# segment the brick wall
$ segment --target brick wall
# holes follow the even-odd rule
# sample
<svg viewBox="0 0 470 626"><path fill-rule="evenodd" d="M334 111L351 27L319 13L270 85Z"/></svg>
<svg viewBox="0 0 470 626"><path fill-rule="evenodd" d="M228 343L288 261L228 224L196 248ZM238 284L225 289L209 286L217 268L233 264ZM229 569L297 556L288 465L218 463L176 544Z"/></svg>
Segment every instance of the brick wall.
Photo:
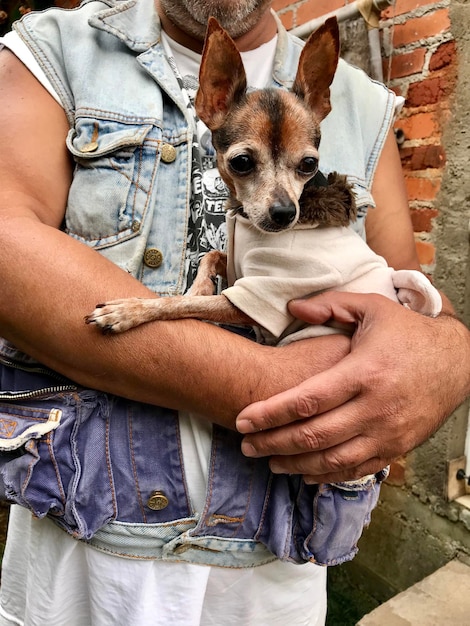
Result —
<svg viewBox="0 0 470 626"><path fill-rule="evenodd" d="M435 263L436 252L433 234L433 221L439 214L437 201L445 163L445 155L441 141L444 127L449 116L450 105L456 82L456 51L450 28L449 11L449 0L430 2L426 0L396 0L396 4L382 12L381 27L385 79L390 88L406 98L404 108L396 124L404 139L401 148L402 161L407 185L411 215L415 229L417 250L424 271L432 276ZM294 3L287 0L275 0L273 5L287 28L292 28L348 4L348 0L300 0Z"/></svg>

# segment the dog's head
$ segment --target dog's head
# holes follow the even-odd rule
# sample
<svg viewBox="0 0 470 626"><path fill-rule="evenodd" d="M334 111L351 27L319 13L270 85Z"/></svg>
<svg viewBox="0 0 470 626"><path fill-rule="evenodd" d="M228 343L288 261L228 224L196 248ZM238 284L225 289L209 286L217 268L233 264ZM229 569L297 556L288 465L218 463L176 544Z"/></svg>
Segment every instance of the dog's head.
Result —
<svg viewBox="0 0 470 626"><path fill-rule="evenodd" d="M200 85L196 98L196 110L199 117L211 130L220 173L230 190L233 200L243 207L243 212L257 228L265 232L277 232L294 226L299 218L299 200L305 184L314 176L318 169L320 134L320 123L330 111L330 86L336 70L339 56L339 33L336 19L332 18L311 35L301 53L298 70L291 92L274 88L248 92L245 72L240 55L233 41L212 17L209 22L200 70Z"/></svg>

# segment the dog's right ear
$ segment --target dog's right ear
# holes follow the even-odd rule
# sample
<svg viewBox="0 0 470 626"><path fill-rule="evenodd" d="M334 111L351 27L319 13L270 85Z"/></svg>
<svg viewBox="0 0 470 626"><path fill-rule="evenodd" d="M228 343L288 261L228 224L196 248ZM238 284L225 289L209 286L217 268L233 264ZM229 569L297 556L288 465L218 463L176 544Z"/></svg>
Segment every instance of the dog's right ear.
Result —
<svg viewBox="0 0 470 626"><path fill-rule="evenodd" d="M232 39L212 16L209 20L202 57L199 78L199 88L196 96L195 105L197 115L208 127L212 132L222 125L231 106L245 94L247 86L246 75L240 55Z"/></svg>
<svg viewBox="0 0 470 626"><path fill-rule="evenodd" d="M293 86L293 92L307 103L316 115L318 123L324 119L331 109L330 96L330 87L335 74L339 58L340 46L339 30L337 19L334 17L329 19L310 35L301 53L298 70Z"/></svg>

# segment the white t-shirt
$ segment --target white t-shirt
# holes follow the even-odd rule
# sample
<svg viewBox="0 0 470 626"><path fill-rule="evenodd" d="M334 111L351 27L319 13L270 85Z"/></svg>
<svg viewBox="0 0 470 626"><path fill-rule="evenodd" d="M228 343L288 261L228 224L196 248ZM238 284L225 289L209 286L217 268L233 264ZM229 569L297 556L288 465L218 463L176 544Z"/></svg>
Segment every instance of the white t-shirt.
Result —
<svg viewBox="0 0 470 626"><path fill-rule="evenodd" d="M298 565L276 561L256 568L232 569L180 563L126 559L104 553L73 539L47 519L37 520L25 509L14 505L11 509L7 546L4 557L0 598L0 625L50 626L208 626L222 623L226 626L322 626L326 615L326 569L312 564ZM180 415L183 450L188 486L193 503L199 511L205 497L211 428L207 421L188 415ZM259 48L242 54L250 87L264 87L271 77L276 43L275 38ZM20 59L60 104L60 99L28 49L15 33L9 33L0 41ZM169 48L182 76L197 76L200 56L165 37L164 45Z"/></svg>

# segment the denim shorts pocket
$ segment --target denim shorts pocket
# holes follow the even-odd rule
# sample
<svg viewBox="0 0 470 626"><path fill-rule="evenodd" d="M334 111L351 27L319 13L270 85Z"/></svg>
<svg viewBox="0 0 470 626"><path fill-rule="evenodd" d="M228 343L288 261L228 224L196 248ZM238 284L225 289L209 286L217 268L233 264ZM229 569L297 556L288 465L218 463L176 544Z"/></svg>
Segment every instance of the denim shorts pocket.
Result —
<svg viewBox="0 0 470 626"><path fill-rule="evenodd" d="M107 445L108 417L107 402L104 395L93 391L54 393L38 390L34 392L0 392L0 476L3 482L4 496L8 501L27 507L37 518L48 516L77 538L90 538L96 530L116 517L115 499Z"/></svg>
<svg viewBox="0 0 470 626"><path fill-rule="evenodd" d="M150 183L158 161L157 155L162 132L148 121L124 121L117 119L104 119L96 115L77 114L75 127L68 132L67 146L75 161L75 171L69 193L65 226L68 234L94 248L101 249L138 236L148 208Z"/></svg>
<svg viewBox="0 0 470 626"><path fill-rule="evenodd" d="M349 482L337 485L323 484L312 486L304 485L299 495L296 510L296 522L294 533L297 551L305 561L311 561L321 565L336 565L353 559L358 550L357 544L365 527L370 523L371 513L377 504L381 484L388 472L384 470L364 481ZM311 506L306 506L309 499Z"/></svg>

